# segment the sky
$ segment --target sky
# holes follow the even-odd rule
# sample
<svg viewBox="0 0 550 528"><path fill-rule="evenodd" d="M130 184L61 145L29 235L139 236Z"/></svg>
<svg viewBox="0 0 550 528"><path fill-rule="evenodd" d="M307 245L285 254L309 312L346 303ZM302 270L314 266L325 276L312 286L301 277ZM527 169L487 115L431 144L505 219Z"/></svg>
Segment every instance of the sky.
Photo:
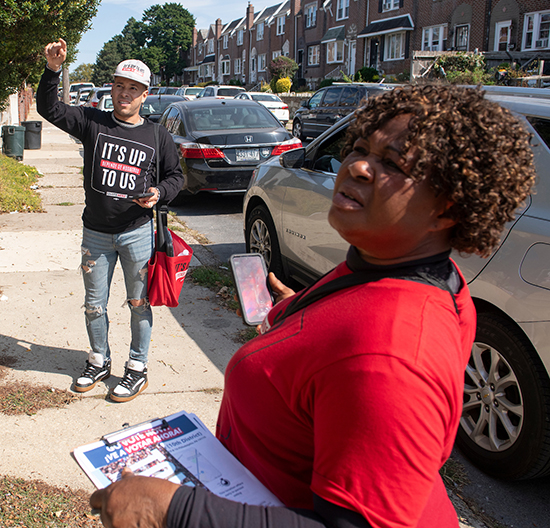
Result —
<svg viewBox="0 0 550 528"><path fill-rule="evenodd" d="M97 54L106 42L121 32L129 18L133 17L137 20L141 20L144 10L154 5L168 3L179 3L195 17L197 29L208 29L210 25L214 23L217 18L221 18L223 24L245 16L248 0L171 0L167 2L163 0L152 1L146 0L101 0L96 16L92 21L92 28L84 33L78 47L79 52L76 60L69 69L74 70L78 65L86 63L95 63ZM251 0L256 14L265 7L279 4L282 0Z"/></svg>

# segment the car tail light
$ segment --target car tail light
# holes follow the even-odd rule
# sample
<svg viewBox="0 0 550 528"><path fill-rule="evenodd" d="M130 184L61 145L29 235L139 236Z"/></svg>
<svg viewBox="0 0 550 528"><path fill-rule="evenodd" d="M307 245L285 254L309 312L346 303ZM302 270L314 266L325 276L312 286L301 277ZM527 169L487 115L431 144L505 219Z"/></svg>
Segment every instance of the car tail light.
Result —
<svg viewBox="0 0 550 528"><path fill-rule="evenodd" d="M180 151L183 158L192 159L224 159L225 157L224 153L220 150L215 147L207 145L195 143L186 143L179 145Z"/></svg>
<svg viewBox="0 0 550 528"><path fill-rule="evenodd" d="M302 148L302 142L297 138L293 138L293 139L286 141L275 147L272 152L272 156L279 155L287 151L298 148Z"/></svg>
<svg viewBox="0 0 550 528"><path fill-rule="evenodd" d="M98 106L98 102L91 102L91 104L93 107L97 107Z"/></svg>
<svg viewBox="0 0 550 528"><path fill-rule="evenodd" d="M289 106L288 108L288 105L283 105L281 108L281 109L286 110L288 110Z"/></svg>

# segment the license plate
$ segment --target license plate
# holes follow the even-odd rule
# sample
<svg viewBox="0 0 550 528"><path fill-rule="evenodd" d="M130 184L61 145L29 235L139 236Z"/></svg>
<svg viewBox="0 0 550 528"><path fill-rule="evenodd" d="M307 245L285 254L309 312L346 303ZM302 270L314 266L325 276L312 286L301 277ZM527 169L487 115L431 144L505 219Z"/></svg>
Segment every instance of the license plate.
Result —
<svg viewBox="0 0 550 528"><path fill-rule="evenodd" d="M236 149L236 161L259 161L260 157L259 156L259 149Z"/></svg>

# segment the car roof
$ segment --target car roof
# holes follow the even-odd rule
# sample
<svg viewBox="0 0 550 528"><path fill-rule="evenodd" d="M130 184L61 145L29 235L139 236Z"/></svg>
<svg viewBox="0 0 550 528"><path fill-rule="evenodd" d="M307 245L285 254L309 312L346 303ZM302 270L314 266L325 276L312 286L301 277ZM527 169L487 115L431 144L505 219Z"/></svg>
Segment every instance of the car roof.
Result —
<svg viewBox="0 0 550 528"><path fill-rule="evenodd" d="M185 101L184 97L179 95L171 94L151 94L146 97L146 101L152 99L159 100L171 101L175 102L180 101Z"/></svg>
<svg viewBox="0 0 550 528"><path fill-rule="evenodd" d="M517 113L530 116L550 118L550 99L546 99L538 97L529 97L518 95L505 95L494 93L486 93L485 97L489 100L496 102Z"/></svg>

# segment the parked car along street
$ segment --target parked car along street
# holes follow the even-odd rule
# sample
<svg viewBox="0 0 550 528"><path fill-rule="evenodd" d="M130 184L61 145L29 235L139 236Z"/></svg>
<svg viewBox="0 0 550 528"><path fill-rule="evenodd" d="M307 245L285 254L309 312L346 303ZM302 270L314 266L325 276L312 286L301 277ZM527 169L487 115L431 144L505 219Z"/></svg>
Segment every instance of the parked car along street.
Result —
<svg viewBox="0 0 550 528"><path fill-rule="evenodd" d="M178 95L182 95L187 97L191 100L196 98L197 94L201 92L203 89L202 87L194 86L183 86L179 88L178 88L175 94Z"/></svg>
<svg viewBox="0 0 550 528"><path fill-rule="evenodd" d="M111 95L111 87L103 87L99 88L95 87L89 92L88 96L84 105L85 106L97 107L100 100L104 95Z"/></svg>
<svg viewBox="0 0 550 528"><path fill-rule="evenodd" d="M205 98L212 97L222 99L231 99L240 93L245 91L245 89L239 86L225 85L215 86L217 85L211 85L203 88L196 96L197 99L201 98Z"/></svg>
<svg viewBox="0 0 550 528"><path fill-rule="evenodd" d="M550 100L534 97L521 97L494 93L486 96L522 116L534 139L532 143L538 175L536 191L502 236L501 244L488 259L453 255L467 280L478 314L477 335L465 375L464 406L457 438L457 446L477 466L488 474L505 479L533 478L550 474L550 158ZM263 253L270 269L285 280L292 278L306 285L345 259L347 245L328 224L327 214L331 204L334 182L340 163L340 152L351 114L304 148L283 154L258 166L245 196L243 214L247 251Z"/></svg>
<svg viewBox="0 0 550 528"><path fill-rule="evenodd" d="M75 104L78 91L82 88L86 88L90 90L95 87L93 83L72 83L69 88L70 105L71 104Z"/></svg>
<svg viewBox="0 0 550 528"><path fill-rule="evenodd" d="M174 95L165 95L158 94L147 96L140 110L140 116L149 118L152 121L157 122L166 108L171 104L178 101L184 101L188 99L184 96Z"/></svg>
<svg viewBox="0 0 550 528"><path fill-rule="evenodd" d="M234 97L237 99L246 99L255 101L263 105L271 111L284 126L289 122L289 112L288 105L281 100L277 95L263 92L243 92Z"/></svg>
<svg viewBox="0 0 550 528"><path fill-rule="evenodd" d="M186 181L183 191L187 194L203 191L221 192L228 191L245 192L254 168L261 162L288 150L302 147L301 142L290 134L273 115L268 109L253 101L245 101L230 99L203 98L192 101L172 103L164 112L159 122L167 128L176 143Z"/></svg>
<svg viewBox="0 0 550 528"><path fill-rule="evenodd" d="M353 112L360 104L362 100L379 94L386 90L392 90L396 85L388 85L373 83L334 83L331 85L320 89L308 100L303 102L294 115L292 127L294 136L304 141L308 137L317 137L328 129L343 117Z"/></svg>
<svg viewBox="0 0 550 528"><path fill-rule="evenodd" d="M112 111L114 107L111 95L104 95L99 101L97 107L100 110L108 111Z"/></svg>

